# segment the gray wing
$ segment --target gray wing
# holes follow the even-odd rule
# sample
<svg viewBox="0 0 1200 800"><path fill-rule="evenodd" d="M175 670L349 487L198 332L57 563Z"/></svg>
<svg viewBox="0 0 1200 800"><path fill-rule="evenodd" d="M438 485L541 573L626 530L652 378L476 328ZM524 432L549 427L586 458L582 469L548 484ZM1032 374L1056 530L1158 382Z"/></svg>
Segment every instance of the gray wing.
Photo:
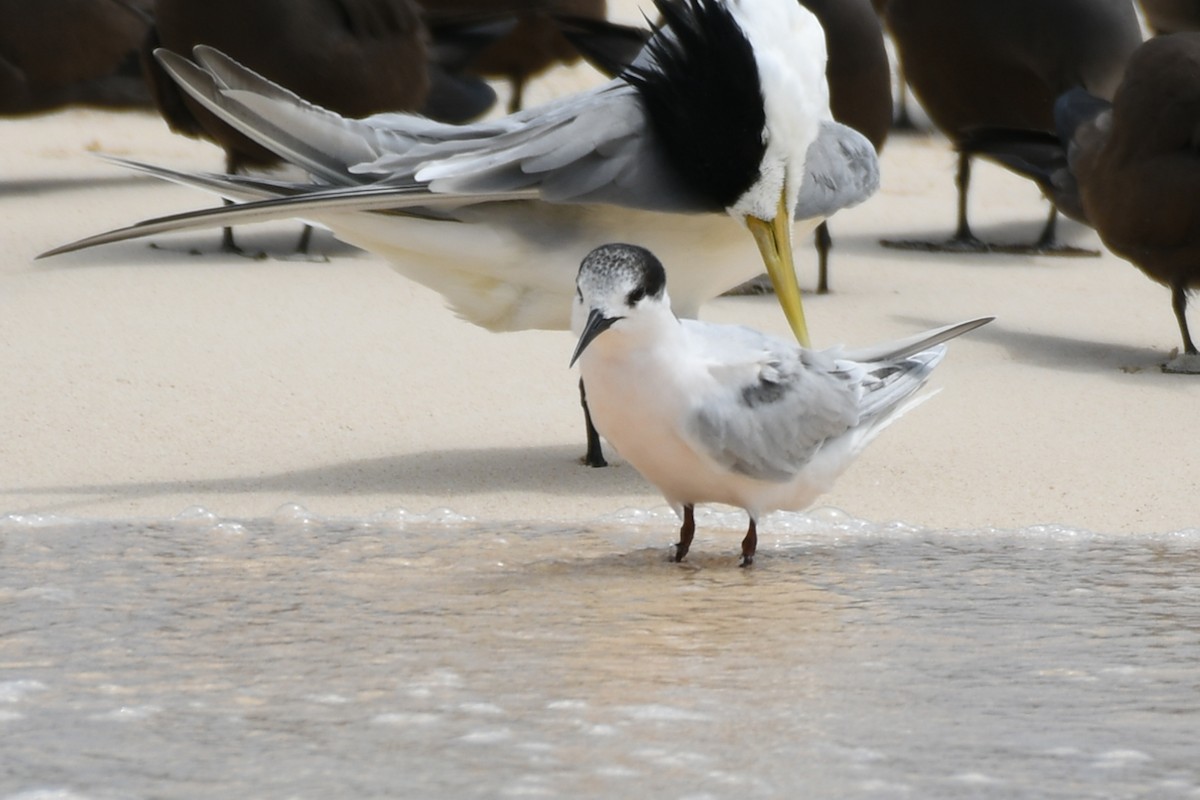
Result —
<svg viewBox="0 0 1200 800"><path fill-rule="evenodd" d="M686 190L665 159L634 88L617 79L594 89L493 121L461 126L438 123L413 114L382 114L359 120L347 119L306 102L211 48L199 47L193 52L199 66L166 51L158 55L164 66L183 89L227 123L322 180L334 185L355 185L370 182L424 185L432 195L454 195L457 203L528 190L549 202L604 203L661 211L719 211L711 203Z"/></svg>
<svg viewBox="0 0 1200 800"><path fill-rule="evenodd" d="M809 146L806 156L805 179L801 187L795 214L795 219L825 219L840 209L855 206L870 197L878 188L880 180L879 164L876 151L869 141L854 129L827 119L821 123L817 139Z"/></svg>
<svg viewBox="0 0 1200 800"><path fill-rule="evenodd" d="M41 254L45 257L154 234L297 217L319 220L322 211L378 211L441 219L453 218L455 209L471 204L533 199L561 203L602 203L669 212L720 211L686 190L661 156L660 143L650 129L635 90L616 80L596 89L493 121L461 126L440 123L412 114L382 114L360 120L348 119L307 102L209 47L194 50L199 65L166 50L155 51L163 66L190 95L230 125L311 174L317 183L251 181L241 177L179 172L118 159L125 166L241 201L235 205L160 217L72 242Z"/></svg>
<svg viewBox="0 0 1200 800"><path fill-rule="evenodd" d="M989 316L934 329L911 337L849 352L839 347L821 351L806 350L749 328L710 325L690 320L682 321L696 350L708 357L713 388L699 398L685 428L694 445L734 472L762 480L783 481L794 477L828 440L848 434L858 438L860 447L911 405L910 397L924 384L945 353L945 342L992 321Z"/></svg>
<svg viewBox="0 0 1200 800"><path fill-rule="evenodd" d="M843 434L860 422L859 400L862 370L852 362L836 362L819 353L807 351L749 329L709 326L710 335L698 330L704 323L690 323L698 331L698 343L712 359L710 368L715 388L699 399L684 428L695 446L732 471L761 480L784 481L793 477L813 456L827 439Z"/></svg>

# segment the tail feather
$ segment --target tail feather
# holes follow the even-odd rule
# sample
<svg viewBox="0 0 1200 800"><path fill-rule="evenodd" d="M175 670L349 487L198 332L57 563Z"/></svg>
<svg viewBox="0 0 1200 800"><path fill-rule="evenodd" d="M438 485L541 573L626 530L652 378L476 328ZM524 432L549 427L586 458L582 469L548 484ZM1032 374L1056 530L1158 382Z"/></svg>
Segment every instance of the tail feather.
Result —
<svg viewBox="0 0 1200 800"><path fill-rule="evenodd" d="M239 201L251 201L298 195L310 187L306 184L300 185L290 182L258 176L200 172L185 172L162 166L105 154L98 155L105 160L130 170L172 183L206 191L225 199Z"/></svg>
<svg viewBox="0 0 1200 800"><path fill-rule="evenodd" d="M290 196L275 196L231 206L209 208L149 219L128 226L81 239L42 253L37 258L44 258L101 245L172 232L269 221L294 217L311 218L308 212L366 211L388 212L393 211L411 216L446 218L445 212L430 204L431 197L424 186L415 185L402 187L386 186L335 187L322 191L306 191ZM203 175L196 177L189 173L175 173L169 177L158 168L141 165L141 171L211 191L219 195L265 191L268 183L221 182L226 176ZM528 192L490 195L487 200L503 201L529 198Z"/></svg>
<svg viewBox="0 0 1200 800"><path fill-rule="evenodd" d="M907 409L907 401L927 382L935 367L945 358L946 350L945 344L938 344L923 351L897 360L890 359L875 366L869 373L870 378L864 385L866 392L860 404L861 419L865 421L875 420L874 424L882 424L886 418L897 416Z"/></svg>
<svg viewBox="0 0 1200 800"><path fill-rule="evenodd" d="M853 359L868 374L864 383L865 392L860 405L862 437L855 447L863 447L896 419L933 395L916 395L946 354L946 342L992 321L995 317L982 317L934 329L908 338L850 352L840 353L839 358Z"/></svg>
<svg viewBox="0 0 1200 800"><path fill-rule="evenodd" d="M861 362L881 362L901 360L930 349L937 345L955 338L993 321L994 317L988 316L948 325L917 334L913 336L877 345L837 352L836 357Z"/></svg>

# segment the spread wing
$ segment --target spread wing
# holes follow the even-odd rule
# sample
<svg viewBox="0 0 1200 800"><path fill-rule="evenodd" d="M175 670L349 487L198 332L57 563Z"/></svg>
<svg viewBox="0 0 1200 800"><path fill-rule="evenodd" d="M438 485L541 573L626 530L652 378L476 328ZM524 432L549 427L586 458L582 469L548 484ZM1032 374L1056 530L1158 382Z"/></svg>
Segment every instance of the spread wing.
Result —
<svg viewBox="0 0 1200 800"><path fill-rule="evenodd" d="M664 158L635 88L620 80L494 121L463 125L439 123L413 114L391 113L353 120L312 105L211 48L198 47L194 52L197 64L170 52L157 53L164 66L188 93L227 123L328 184L339 186L379 183L400 187L423 186L432 195L452 196L457 204L487 200L490 195L529 191L546 202L604 203L669 212L719 211L707 200L687 191Z"/></svg>

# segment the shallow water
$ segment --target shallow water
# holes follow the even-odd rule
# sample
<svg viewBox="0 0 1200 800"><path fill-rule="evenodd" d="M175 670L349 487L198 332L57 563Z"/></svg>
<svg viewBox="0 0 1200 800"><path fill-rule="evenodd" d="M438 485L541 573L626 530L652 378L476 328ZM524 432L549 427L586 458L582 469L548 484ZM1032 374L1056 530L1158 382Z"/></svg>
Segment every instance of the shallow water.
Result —
<svg viewBox="0 0 1200 800"><path fill-rule="evenodd" d="M705 514L688 564L667 563L674 522L663 514L629 514L580 527L484 526L449 515L386 514L369 520L321 520L289 507L269 519L226 522L198 509L162 523L0 518L0 799L454 797L1168 798L1200 797L1200 582L1200 531L1148 536L1107 536L1056 528L941 533L861 523L832 511L771 517L761 527L759 561L748 571L737 568L739 516Z"/></svg>

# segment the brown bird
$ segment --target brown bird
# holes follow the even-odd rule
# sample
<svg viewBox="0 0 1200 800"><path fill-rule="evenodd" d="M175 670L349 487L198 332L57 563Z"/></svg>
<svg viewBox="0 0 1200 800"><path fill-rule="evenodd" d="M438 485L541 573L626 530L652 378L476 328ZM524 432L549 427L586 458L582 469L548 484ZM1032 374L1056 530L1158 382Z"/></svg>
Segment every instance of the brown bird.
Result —
<svg viewBox="0 0 1200 800"><path fill-rule="evenodd" d="M42 113L71 104L116 108L139 108L153 105L138 63L138 50L150 24L150 0L0 0L0 114L11 115Z"/></svg>
<svg viewBox="0 0 1200 800"><path fill-rule="evenodd" d="M1111 110L1100 114L1075 136L1070 162L1079 186L1083 209L1107 247L1140 268L1148 277L1171 288L1172 305L1182 336L1183 356L1165 365L1168 371L1200 372L1200 359L1185 317L1189 292L1200 286L1200 33L1180 33L1153 38L1137 51L1114 98Z"/></svg>
<svg viewBox="0 0 1200 800"><path fill-rule="evenodd" d="M1102 97L1111 98L1130 55L1141 42L1141 33L1131 0L888 0L887 19L908 84L936 126L957 146L974 127L1003 127L1053 131L1053 103L1059 95L1077 84ZM994 247L979 240L970 229L967 211L971 161L969 152L960 151L956 181L958 189L958 225L949 242L884 242L891 246L929 250L1032 252L1040 253L1070 251L1055 244L1057 212L1053 209L1035 245Z"/></svg>
<svg viewBox="0 0 1200 800"><path fill-rule="evenodd" d="M554 66L576 63L582 55L563 34L556 19L559 15L578 18L604 19L606 14L606 0L419 0L425 11L427 21L435 31L442 22L456 23L473 17L484 19L510 15L515 19L515 26L507 33L481 49L465 66L466 70L480 75L502 77L509 81L512 91L508 109L510 113L522 108L524 88L529 79Z"/></svg>
<svg viewBox="0 0 1200 800"><path fill-rule="evenodd" d="M1200 3L1195 0L1140 0L1148 24L1155 34L1162 34L1189 31L1200 31Z"/></svg>
<svg viewBox="0 0 1200 800"><path fill-rule="evenodd" d="M1182 337L1183 354L1163 367L1167 371L1200 373L1200 357L1189 331L1186 314L1189 292L1200 286L1200 33L1190 32L1154 37L1135 52L1111 104L1078 88L1062 95L1055 106L1059 133L1005 129L984 129L972 133L964 147L1035 180L1063 213L1093 226L1109 249L1139 267L1148 277L1171 288L1173 308Z"/></svg>
<svg viewBox="0 0 1200 800"><path fill-rule="evenodd" d="M201 44L219 48L258 72L318 105L355 118L386 111L409 111L421 109L429 93L426 32L418 9L412 0L157 0L155 28L145 42L147 71L161 113L175 132L212 140L225 150L228 173L279 165L281 158L224 123L179 89L150 53L157 46L185 54ZM236 250L231 230L225 229L223 243L226 250ZM307 231L300 248L307 245Z"/></svg>

